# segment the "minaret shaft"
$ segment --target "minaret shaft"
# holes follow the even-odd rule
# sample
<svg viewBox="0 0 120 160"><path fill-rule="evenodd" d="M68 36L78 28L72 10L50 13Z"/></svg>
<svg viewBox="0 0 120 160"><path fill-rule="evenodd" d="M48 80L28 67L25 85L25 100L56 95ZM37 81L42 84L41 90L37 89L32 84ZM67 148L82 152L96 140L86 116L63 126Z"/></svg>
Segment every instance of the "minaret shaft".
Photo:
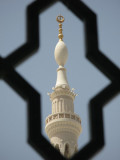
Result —
<svg viewBox="0 0 120 160"><path fill-rule="evenodd" d="M74 113L74 106L72 98L69 97L64 95L65 96L61 95L59 96L58 96L55 98L54 99L52 102L52 114L59 113L67 112L66 113L68 112L69 113Z"/></svg>
<svg viewBox="0 0 120 160"><path fill-rule="evenodd" d="M66 69L63 67L59 67L57 70L57 77L56 86L55 87L63 86L64 84L64 86L69 88L68 81L67 80Z"/></svg>

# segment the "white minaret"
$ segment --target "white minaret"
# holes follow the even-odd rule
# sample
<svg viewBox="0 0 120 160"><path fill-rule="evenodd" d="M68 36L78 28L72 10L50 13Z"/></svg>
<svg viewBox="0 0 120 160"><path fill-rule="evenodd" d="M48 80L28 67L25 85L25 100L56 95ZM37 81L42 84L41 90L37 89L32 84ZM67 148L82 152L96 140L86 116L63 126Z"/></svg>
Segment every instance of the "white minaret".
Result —
<svg viewBox="0 0 120 160"><path fill-rule="evenodd" d="M56 46L55 49L55 59L57 63L59 66L57 70L57 79L55 87L52 88L54 92L50 93L49 92L50 99L52 103L52 114L47 117L46 120L46 124L45 129L48 136L52 145L60 151L62 155L63 155L67 158L69 158L75 153L76 153L78 148L77 141L81 131L81 121L79 115L75 114L74 111L74 104L73 102L75 98L76 94L74 93L74 89L71 90L68 83L66 74L66 70L64 67L68 57L68 51L66 46L62 39L63 39L62 28L62 22L64 22L64 17L60 15L59 17L58 15L56 19L59 23L59 33L58 38L59 36L59 41Z"/></svg>

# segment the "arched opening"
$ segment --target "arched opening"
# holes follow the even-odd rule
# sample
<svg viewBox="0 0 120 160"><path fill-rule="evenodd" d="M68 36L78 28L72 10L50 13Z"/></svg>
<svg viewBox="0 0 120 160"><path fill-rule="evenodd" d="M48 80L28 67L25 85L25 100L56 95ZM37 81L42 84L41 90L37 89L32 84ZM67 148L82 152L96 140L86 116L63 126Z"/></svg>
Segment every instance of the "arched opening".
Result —
<svg viewBox="0 0 120 160"><path fill-rule="evenodd" d="M65 146L64 155L67 159L68 158L70 157L69 148L69 144L66 143Z"/></svg>
<svg viewBox="0 0 120 160"><path fill-rule="evenodd" d="M55 148L60 152L59 144L57 144L56 143Z"/></svg>

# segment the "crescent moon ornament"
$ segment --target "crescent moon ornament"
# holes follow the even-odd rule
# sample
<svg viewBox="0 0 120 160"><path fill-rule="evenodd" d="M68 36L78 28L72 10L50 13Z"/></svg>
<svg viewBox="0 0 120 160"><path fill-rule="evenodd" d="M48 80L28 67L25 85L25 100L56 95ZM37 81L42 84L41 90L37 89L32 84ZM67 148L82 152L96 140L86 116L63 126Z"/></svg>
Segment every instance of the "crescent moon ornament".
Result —
<svg viewBox="0 0 120 160"><path fill-rule="evenodd" d="M57 22L62 23L64 22L64 17L62 15L58 15L56 18Z"/></svg>
<svg viewBox="0 0 120 160"><path fill-rule="evenodd" d="M61 42L63 39L62 27L62 23L63 23L65 19L64 18L62 15L58 15L56 18L56 21L59 22L59 32L58 37Z"/></svg>

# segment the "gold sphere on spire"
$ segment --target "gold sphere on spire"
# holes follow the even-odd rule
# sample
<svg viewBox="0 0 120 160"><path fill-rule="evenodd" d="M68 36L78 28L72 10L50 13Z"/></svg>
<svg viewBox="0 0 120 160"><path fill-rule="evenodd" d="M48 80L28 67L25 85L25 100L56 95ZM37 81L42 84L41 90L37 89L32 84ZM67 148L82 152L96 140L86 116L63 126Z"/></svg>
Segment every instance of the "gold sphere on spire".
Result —
<svg viewBox="0 0 120 160"><path fill-rule="evenodd" d="M62 42L63 38L62 27L62 24L64 21L65 20L63 16L59 15L56 17L57 22L59 22L59 35L58 33L59 40L61 40Z"/></svg>

